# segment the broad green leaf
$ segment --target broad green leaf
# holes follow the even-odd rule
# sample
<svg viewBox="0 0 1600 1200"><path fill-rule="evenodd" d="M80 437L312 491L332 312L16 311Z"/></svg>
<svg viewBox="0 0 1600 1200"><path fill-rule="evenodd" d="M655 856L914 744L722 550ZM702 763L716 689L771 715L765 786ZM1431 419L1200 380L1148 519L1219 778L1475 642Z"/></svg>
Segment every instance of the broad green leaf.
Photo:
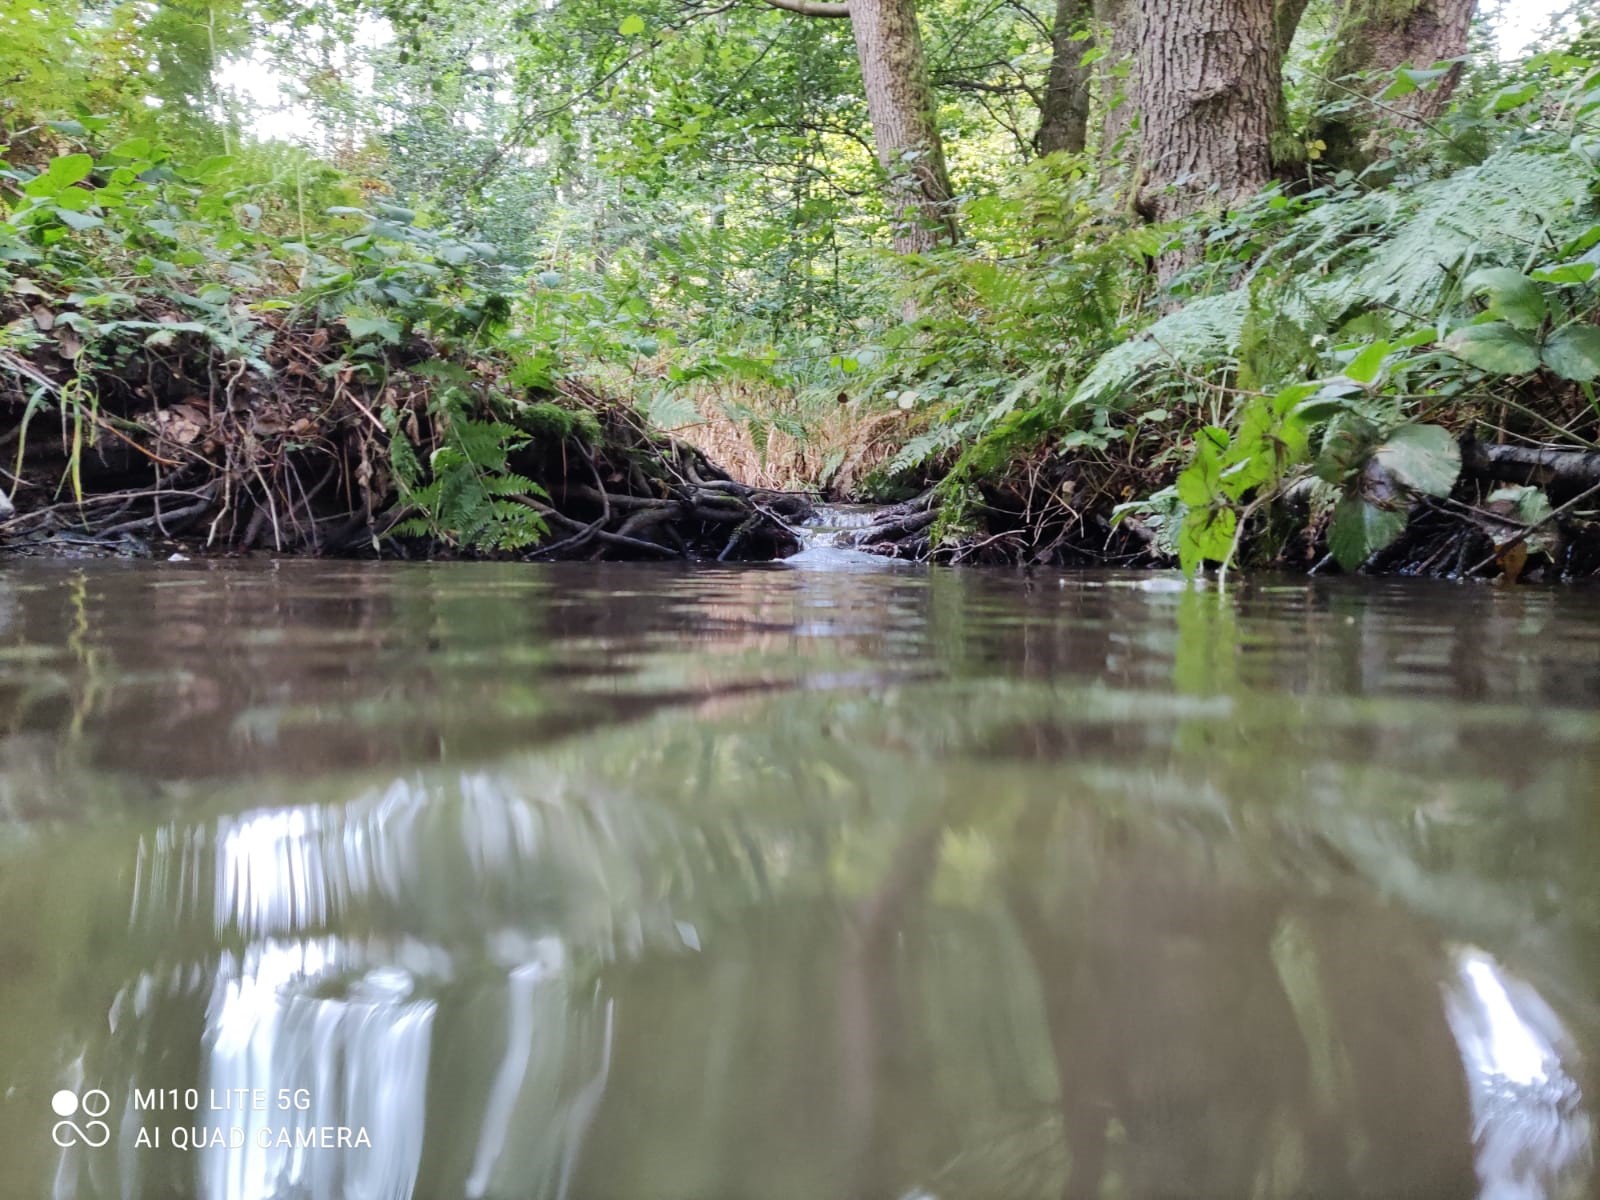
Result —
<svg viewBox="0 0 1600 1200"><path fill-rule="evenodd" d="M235 161L233 157L228 155L207 157L188 173L188 177L195 182L206 184L213 183L222 176Z"/></svg>
<svg viewBox="0 0 1600 1200"><path fill-rule="evenodd" d="M634 14L624 18L618 27L618 32L624 37L636 37L643 34L646 29L646 22L642 16Z"/></svg>
<svg viewBox="0 0 1600 1200"><path fill-rule="evenodd" d="M56 207L54 211L56 216L65 224L76 231L85 231L99 226L103 224L102 218L88 213L74 211L64 207Z"/></svg>
<svg viewBox="0 0 1600 1200"><path fill-rule="evenodd" d="M52 197L86 178L94 168L92 155L79 153L54 158L45 171L25 185L24 192L29 197Z"/></svg>
<svg viewBox="0 0 1600 1200"><path fill-rule="evenodd" d="M1581 284L1587 283L1595 276L1597 268L1595 263L1581 260L1567 263L1549 265L1534 270L1531 277L1537 281L1560 285Z"/></svg>
<svg viewBox="0 0 1600 1200"><path fill-rule="evenodd" d="M1402 98L1436 82L1454 69L1452 65L1444 65L1425 69L1402 67L1396 71L1394 80L1384 91L1381 98L1387 100Z"/></svg>
<svg viewBox="0 0 1600 1200"><path fill-rule="evenodd" d="M1355 497L1345 497L1336 506L1328 540L1330 550L1341 567L1348 571L1354 571L1374 553L1391 544L1405 528L1408 518L1404 511L1381 508Z"/></svg>
<svg viewBox="0 0 1600 1200"><path fill-rule="evenodd" d="M1392 477L1415 491L1432 496L1448 496L1460 473L1461 458L1458 444L1448 431L1438 425L1410 424L1395 430L1375 451L1373 456L1378 465Z"/></svg>
<svg viewBox="0 0 1600 1200"><path fill-rule="evenodd" d="M1485 499L1489 506L1508 505L1515 519L1526 525L1536 525L1549 517L1553 510L1545 493L1538 487L1523 485L1503 487L1495 490Z"/></svg>
<svg viewBox="0 0 1600 1200"><path fill-rule="evenodd" d="M1380 340L1365 347L1344 369L1343 374L1353 381L1364 385L1372 382L1377 378L1383 362L1393 348L1389 342Z"/></svg>
<svg viewBox="0 0 1600 1200"><path fill-rule="evenodd" d="M1457 330L1446 338L1443 345L1446 350L1470 365L1493 374L1506 375L1525 375L1537 370L1540 364L1539 350L1533 340L1507 323L1498 321L1486 324L1467 326Z"/></svg>
<svg viewBox="0 0 1600 1200"><path fill-rule="evenodd" d="M1192 575L1204 561L1222 561L1231 549L1237 526L1237 514L1230 507L1190 507L1183 515L1178 537L1180 564L1187 575Z"/></svg>
<svg viewBox="0 0 1600 1200"><path fill-rule="evenodd" d="M1512 85L1502 88L1493 95L1493 111L1500 113L1510 111L1527 103L1540 94L1541 90L1539 83L1529 81L1518 85Z"/></svg>
<svg viewBox="0 0 1600 1200"><path fill-rule="evenodd" d="M1220 493L1221 477L1221 454L1229 443L1229 434L1224 428L1212 426L1203 428L1196 437L1195 456L1190 465L1179 475L1176 486L1180 500L1192 508L1199 508L1209 504Z"/></svg>
<svg viewBox="0 0 1600 1200"><path fill-rule="evenodd" d="M1378 439L1378 430L1370 421L1353 413L1342 413L1330 422L1322 440L1321 452L1314 467L1317 476L1330 483L1341 484L1365 465Z"/></svg>
<svg viewBox="0 0 1600 1200"><path fill-rule="evenodd" d="M359 342L375 339L393 345L400 343L401 327L394 321L381 317L365 317L349 315L342 319L353 339Z"/></svg>
<svg viewBox="0 0 1600 1200"><path fill-rule="evenodd" d="M110 152L111 156L121 160L143 160L151 158L153 153L153 146L148 138L136 137L123 142L118 145Z"/></svg>
<svg viewBox="0 0 1600 1200"><path fill-rule="evenodd" d="M1486 293L1490 312L1519 330L1529 331L1537 329L1546 315L1545 300L1537 285L1527 276L1511 268L1489 268L1475 272L1466 279L1465 286L1468 294Z"/></svg>
<svg viewBox="0 0 1600 1200"><path fill-rule="evenodd" d="M1580 382L1590 382L1600 377L1600 328L1583 325L1571 325L1554 333L1543 347L1542 357L1544 364L1554 373L1564 379Z"/></svg>

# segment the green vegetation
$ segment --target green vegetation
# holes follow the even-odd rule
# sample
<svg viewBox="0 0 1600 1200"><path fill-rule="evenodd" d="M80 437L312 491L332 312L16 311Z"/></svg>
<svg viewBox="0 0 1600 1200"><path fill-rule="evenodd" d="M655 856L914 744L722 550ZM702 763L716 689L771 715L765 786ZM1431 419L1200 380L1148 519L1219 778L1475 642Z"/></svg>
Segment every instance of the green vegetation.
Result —
<svg viewBox="0 0 1600 1200"><path fill-rule="evenodd" d="M1227 81L1229 158L1172 98L1188 94L1159 47L1189 30L1143 28L1134 4L989 5L960 0L844 6L762 3L515 6L325 3L293 9L188 1L0 8L0 404L10 427L8 536L203 534L212 545L526 554L558 540L584 552L683 553L688 542L731 553L766 506L710 466L707 453L747 483L887 501L915 496L936 516L883 545L905 555L963 561L1333 565L1436 573L1583 574L1599 568L1600 75L1594 26L1565 18L1522 60L1502 61L1472 4L1418 0L1440 10L1438 43L1404 42L1400 13L1348 0L1206 0L1240 27L1238 77ZM232 82L264 71L294 93L302 146L262 137L274 125ZM788 534L775 516L756 545L782 549Z"/></svg>

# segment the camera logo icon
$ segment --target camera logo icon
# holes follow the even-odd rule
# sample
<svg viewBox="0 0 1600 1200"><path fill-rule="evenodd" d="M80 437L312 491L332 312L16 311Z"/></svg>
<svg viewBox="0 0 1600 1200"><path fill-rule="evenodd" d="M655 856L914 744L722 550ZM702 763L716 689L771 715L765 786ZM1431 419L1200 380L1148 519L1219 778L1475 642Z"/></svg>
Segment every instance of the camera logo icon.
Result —
<svg viewBox="0 0 1600 1200"><path fill-rule="evenodd" d="M102 1119L110 1109L110 1096L101 1089L88 1089L80 1095L64 1088L52 1095L51 1108L59 1119L52 1128L51 1138L58 1147L67 1148L81 1143L92 1148L104 1147L110 1139L110 1126ZM80 1123L72 1118L81 1114L88 1119Z"/></svg>

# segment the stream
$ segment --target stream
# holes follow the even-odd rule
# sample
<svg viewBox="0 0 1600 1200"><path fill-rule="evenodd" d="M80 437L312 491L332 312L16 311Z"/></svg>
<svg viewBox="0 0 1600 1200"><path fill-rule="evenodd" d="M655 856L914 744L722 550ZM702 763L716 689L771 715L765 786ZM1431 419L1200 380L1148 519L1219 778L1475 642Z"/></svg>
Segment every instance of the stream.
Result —
<svg viewBox="0 0 1600 1200"><path fill-rule="evenodd" d="M152 562L11 563L0 579L0 1195L81 1200L1024 1200L1065 1197L1481 1196L1501 1200L1594 1195L1600 1041L1600 592L1360 579L1246 578L1223 594L1162 574L922 570L835 544L861 515L829 509L793 560L754 566Z"/></svg>

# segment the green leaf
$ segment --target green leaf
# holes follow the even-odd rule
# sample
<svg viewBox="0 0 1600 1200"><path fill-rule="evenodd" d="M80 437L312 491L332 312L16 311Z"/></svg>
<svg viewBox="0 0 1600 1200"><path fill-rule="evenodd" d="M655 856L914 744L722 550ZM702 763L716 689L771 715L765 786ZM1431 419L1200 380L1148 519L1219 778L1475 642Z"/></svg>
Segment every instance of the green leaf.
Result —
<svg viewBox="0 0 1600 1200"><path fill-rule="evenodd" d="M235 160L230 155L219 155L206 158L188 173L188 178L198 183L207 184L215 182L231 167Z"/></svg>
<svg viewBox="0 0 1600 1200"><path fill-rule="evenodd" d="M1192 508L1199 508L1210 504L1221 492L1222 451L1229 445L1229 432L1219 427L1211 426L1202 429L1196 439L1195 456L1191 464L1179 475L1176 486L1180 500Z"/></svg>
<svg viewBox="0 0 1600 1200"><path fill-rule="evenodd" d="M1554 373L1564 379L1579 382L1590 382L1600 377L1600 328L1583 325L1571 325L1554 333L1543 347L1542 357L1544 364Z"/></svg>
<svg viewBox="0 0 1600 1200"><path fill-rule="evenodd" d="M1539 350L1533 340L1507 323L1498 321L1486 324L1467 326L1457 330L1445 339L1443 346L1447 351L1474 367L1498 375L1525 375L1537 370L1540 364Z"/></svg>
<svg viewBox="0 0 1600 1200"><path fill-rule="evenodd" d="M1492 107L1494 112L1499 113L1510 111L1529 102L1541 93L1540 84L1531 81L1516 85L1505 86L1494 94Z"/></svg>
<svg viewBox="0 0 1600 1200"><path fill-rule="evenodd" d="M1372 383L1377 377L1384 360L1393 348L1389 342L1380 340L1365 347L1344 369L1343 376L1363 385Z"/></svg>
<svg viewBox="0 0 1600 1200"><path fill-rule="evenodd" d="M1597 267L1595 263L1582 260L1578 260L1569 263L1548 265L1534 270L1531 277L1537 281L1559 285L1586 284L1596 275Z"/></svg>
<svg viewBox="0 0 1600 1200"><path fill-rule="evenodd" d="M154 153L152 144L148 138L140 137L135 137L119 144L111 150L110 156L125 161L150 159Z"/></svg>
<svg viewBox="0 0 1600 1200"><path fill-rule="evenodd" d="M1545 493L1537 487L1524 485L1498 488L1489 494L1485 502L1492 509L1508 505L1514 518L1523 524L1531 526L1539 524L1551 516L1553 509Z"/></svg>
<svg viewBox="0 0 1600 1200"><path fill-rule="evenodd" d="M1537 329L1546 315L1545 300L1537 285L1527 276L1511 268L1489 268L1474 272L1464 283L1468 294L1487 293L1489 312L1520 330L1529 331Z"/></svg>
<svg viewBox="0 0 1600 1200"><path fill-rule="evenodd" d="M1454 69L1453 64L1423 69L1406 67L1402 67L1396 71L1394 82L1382 93L1382 98L1386 100L1398 99L1411 94L1438 81Z"/></svg>
<svg viewBox="0 0 1600 1200"><path fill-rule="evenodd" d="M1204 561L1223 561L1231 548L1237 527L1237 513L1230 507L1191 507L1183 515L1178 537L1180 564L1186 574L1192 575Z"/></svg>
<svg viewBox="0 0 1600 1200"><path fill-rule="evenodd" d="M1390 476L1417 492L1440 497L1448 495L1460 473L1461 458L1458 444L1448 431L1437 425L1411 424L1395 430L1374 452L1375 463Z"/></svg>
<svg viewBox="0 0 1600 1200"><path fill-rule="evenodd" d="M394 321L381 317L345 316L343 320L352 338L359 342L375 339L391 345L398 345L401 335L401 327Z"/></svg>
<svg viewBox="0 0 1600 1200"><path fill-rule="evenodd" d="M23 190L28 197L51 197L85 179L93 169L93 159L91 155L82 153L62 156L53 159L45 171L28 183Z"/></svg>
<svg viewBox="0 0 1600 1200"><path fill-rule="evenodd" d="M685 396L663 389L653 393L641 406L646 419L657 428L665 430L677 429L702 422L703 418L695 404Z"/></svg>
<svg viewBox="0 0 1600 1200"><path fill-rule="evenodd" d="M103 224L102 218L91 214L73 211L67 208L57 207L52 210L60 220L75 231L85 231L99 226Z"/></svg>
<svg viewBox="0 0 1600 1200"><path fill-rule="evenodd" d="M618 32L624 37L636 37L643 34L646 29L646 22L642 16L634 14L624 18L618 27Z"/></svg>
<svg viewBox="0 0 1600 1200"><path fill-rule="evenodd" d="M1368 461L1372 449L1378 442L1378 429L1369 421L1355 413L1341 413L1330 422L1322 440L1321 452L1314 468L1317 476L1330 483L1342 484Z"/></svg>
<svg viewBox="0 0 1600 1200"><path fill-rule="evenodd" d="M1336 507L1329 533L1329 548L1342 568L1353 572L1374 553L1391 544L1405 528L1408 518L1404 511L1383 508L1352 496L1342 499Z"/></svg>

